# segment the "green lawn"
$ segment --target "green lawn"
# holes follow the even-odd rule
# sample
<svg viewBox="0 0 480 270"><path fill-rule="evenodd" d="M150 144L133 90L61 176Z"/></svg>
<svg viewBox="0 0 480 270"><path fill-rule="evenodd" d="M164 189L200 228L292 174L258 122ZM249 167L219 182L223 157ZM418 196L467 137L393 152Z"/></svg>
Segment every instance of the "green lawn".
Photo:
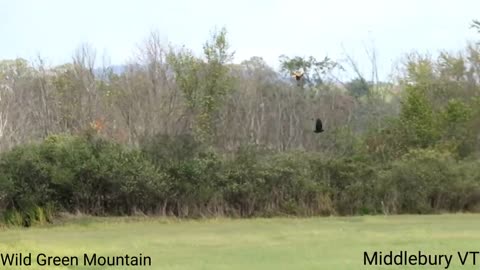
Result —
<svg viewBox="0 0 480 270"><path fill-rule="evenodd" d="M445 269L445 265L433 267L421 266L363 266L363 251L380 251L384 252L404 250L429 254L453 254L453 259L449 269L480 269L480 257L477 266L473 266L470 260L467 266L461 266L457 252L480 251L480 215L457 214L459 215L366 217L297 219L293 218L260 219L240 220L220 219L196 221L180 221L161 219L124 218L96 219L82 219L55 226L41 227L30 229L0 229L0 253L32 253L32 260L35 260L38 252L53 256L78 256L80 260L80 267L42 267L36 266L14 267L3 267L0 261L0 269L176 269L236 269L241 270L258 269L327 270L356 269ZM112 255L118 256L143 254L152 258L152 267L83 267L83 253L91 254L95 253L105 256Z"/></svg>

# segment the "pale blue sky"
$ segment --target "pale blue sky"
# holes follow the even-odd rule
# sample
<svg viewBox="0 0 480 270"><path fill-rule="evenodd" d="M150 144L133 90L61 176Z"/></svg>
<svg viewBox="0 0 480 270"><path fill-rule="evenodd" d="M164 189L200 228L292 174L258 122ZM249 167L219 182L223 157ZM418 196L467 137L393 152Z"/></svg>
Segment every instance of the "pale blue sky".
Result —
<svg viewBox="0 0 480 270"><path fill-rule="evenodd" d="M165 41L186 46L200 53L203 44L214 27L226 26L232 47L236 52L235 63L254 56L261 56L270 64L277 68L279 55L300 56L312 55L320 59L327 55L334 59L344 58L344 49L358 61L366 74L370 72L369 64L366 60L365 45L375 43L382 77L391 71L392 63L405 53L415 49L421 52L429 51L434 53L441 49L454 50L463 48L467 41L480 40L480 35L468 27L473 19L480 19L480 0L338 0L333 1L315 0L276 1L244 0L232 1L222 0L174 0L170 1L136 0L0 0L0 59L20 57L32 59L39 53L51 64L57 64L69 60L75 48L84 41L96 47L98 56L106 52L113 64L121 64L133 54L136 45L142 41L151 30L158 30Z"/></svg>

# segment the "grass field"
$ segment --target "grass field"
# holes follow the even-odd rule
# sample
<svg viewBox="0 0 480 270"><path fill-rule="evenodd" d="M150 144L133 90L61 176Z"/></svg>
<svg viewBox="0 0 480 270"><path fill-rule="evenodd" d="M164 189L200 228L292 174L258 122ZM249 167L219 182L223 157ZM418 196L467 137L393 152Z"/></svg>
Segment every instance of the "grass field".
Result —
<svg viewBox="0 0 480 270"><path fill-rule="evenodd" d="M297 270L312 269L338 270L345 269L446 269L446 264L439 266L363 266L364 251L380 251L384 252L404 250L429 254L444 254L453 255L449 269L480 269L480 257L477 261L478 266L474 266L471 260L463 267L456 252L480 251L480 215L458 214L458 215L366 217L296 219L292 218L258 219L242 220L220 219L193 221L184 221L150 218L82 218L59 225L25 229L0 229L0 253L32 253L32 263L36 260L37 254L42 253L52 256L79 256L80 266L59 267L45 266L4 267L0 264L0 269L144 269L211 269L293 269ZM148 267L83 266L83 253L110 256L137 255L141 253L152 258L152 266Z"/></svg>

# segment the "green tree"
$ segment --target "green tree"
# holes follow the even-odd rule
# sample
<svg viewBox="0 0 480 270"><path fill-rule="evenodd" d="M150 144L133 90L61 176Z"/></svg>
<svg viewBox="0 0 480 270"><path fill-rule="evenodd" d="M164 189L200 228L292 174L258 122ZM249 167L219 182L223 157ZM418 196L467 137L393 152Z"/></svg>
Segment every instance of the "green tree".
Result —
<svg viewBox="0 0 480 270"><path fill-rule="evenodd" d="M325 75L330 71L337 67L342 68L339 64L327 57L320 61L318 61L315 57L311 56L307 57L302 57L296 56L292 58L285 55L280 55L280 66L281 70L285 75L290 76L293 72L298 70L303 69L304 73L304 80L307 85L314 86L322 85L324 83ZM301 83L301 87L305 86Z"/></svg>
<svg viewBox="0 0 480 270"><path fill-rule="evenodd" d="M195 133L200 141L211 143L215 133L215 128L219 110L223 104L223 99L231 88L233 83L229 65L233 59L234 53L229 51L230 46L227 40L227 32L224 27L219 31L214 31L210 39L203 45L205 62L197 58L189 51L183 50L176 54L170 54L169 58L174 70L177 84L183 92L188 104L189 109L196 117Z"/></svg>
<svg viewBox="0 0 480 270"><path fill-rule="evenodd" d="M361 97L369 94L370 90L370 86L362 77L354 79L346 84L346 87L350 94L356 98L360 98Z"/></svg>
<svg viewBox="0 0 480 270"><path fill-rule="evenodd" d="M403 139L407 146L424 148L433 145L438 140L439 136L437 128L437 123L434 112L425 92L426 92L425 88L420 86L408 86L406 89L406 96L404 102L403 100L400 116L400 120L401 130L402 134L398 134L399 139Z"/></svg>

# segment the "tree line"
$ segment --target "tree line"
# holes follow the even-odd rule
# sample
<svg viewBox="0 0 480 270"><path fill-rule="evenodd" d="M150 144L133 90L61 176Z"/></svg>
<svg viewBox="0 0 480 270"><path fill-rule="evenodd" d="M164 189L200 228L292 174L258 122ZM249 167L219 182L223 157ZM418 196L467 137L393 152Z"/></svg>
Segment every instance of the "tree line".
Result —
<svg viewBox="0 0 480 270"><path fill-rule="evenodd" d="M96 55L91 46L83 45L75 52L72 63L49 68L41 58L31 62L21 59L0 61L0 210L6 223L29 225L52 220L58 212L83 213L97 215L117 215L146 214L185 217L219 216L332 215L431 213L442 211L475 211L480 201L479 145L480 141L480 45L472 43L458 53L443 52L436 58L416 53L406 54L391 83L377 80L374 51L371 55L373 71L370 79L361 73L351 58L346 64L327 58L281 56L278 72L259 57L254 57L239 64L233 64L234 55L227 40L227 31L223 28L213 33L203 46L203 54L199 56L184 47L163 44L156 32L150 34L131 61L119 73L107 65L96 69ZM322 118L326 131L320 135L312 133L316 117ZM344 82L337 76L347 68L354 70L356 78ZM299 85L290 75L300 67L306 72ZM471 25L478 28L478 21Z"/></svg>

